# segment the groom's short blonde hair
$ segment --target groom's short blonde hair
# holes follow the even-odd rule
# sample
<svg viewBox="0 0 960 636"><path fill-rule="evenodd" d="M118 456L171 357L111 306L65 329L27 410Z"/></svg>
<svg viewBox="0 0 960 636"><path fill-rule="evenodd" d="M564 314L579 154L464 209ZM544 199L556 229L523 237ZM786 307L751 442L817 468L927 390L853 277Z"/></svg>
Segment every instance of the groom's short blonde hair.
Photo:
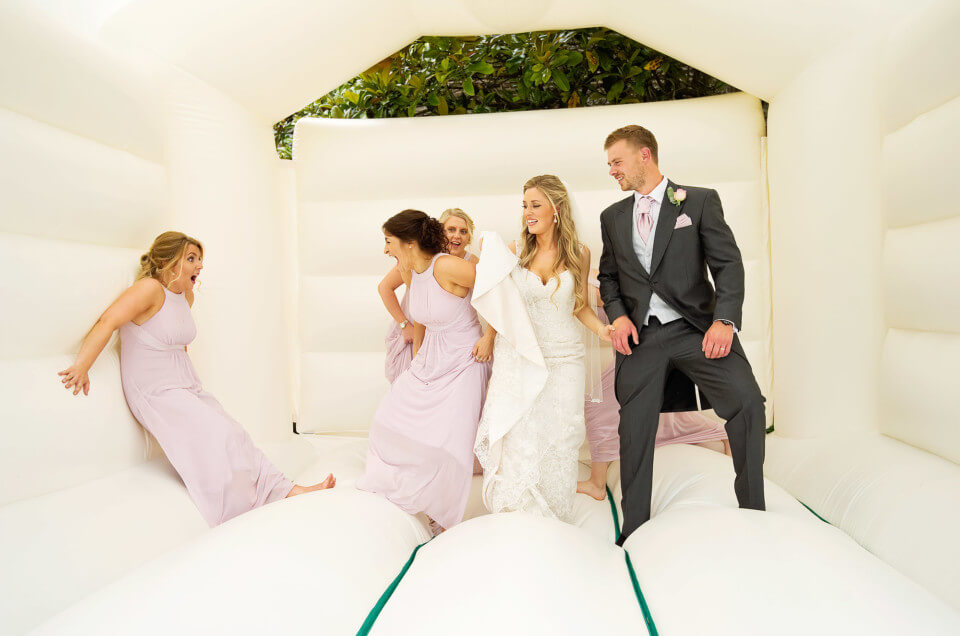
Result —
<svg viewBox="0 0 960 636"><path fill-rule="evenodd" d="M608 135L604 144L604 150L621 140L626 140L635 150L639 150L644 147L649 148L654 163L658 164L658 145L655 137L653 133L644 127L637 125L629 125L617 129Z"/></svg>

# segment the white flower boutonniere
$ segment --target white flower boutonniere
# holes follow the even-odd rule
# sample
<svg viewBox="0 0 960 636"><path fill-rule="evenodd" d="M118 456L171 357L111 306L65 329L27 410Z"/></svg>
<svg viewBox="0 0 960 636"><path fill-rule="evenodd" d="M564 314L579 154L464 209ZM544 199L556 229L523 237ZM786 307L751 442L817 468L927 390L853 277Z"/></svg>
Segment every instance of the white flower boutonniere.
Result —
<svg viewBox="0 0 960 636"><path fill-rule="evenodd" d="M679 207L682 202L686 199L687 194L685 190L681 188L674 190L673 186L667 189L667 195L670 202L675 205Z"/></svg>

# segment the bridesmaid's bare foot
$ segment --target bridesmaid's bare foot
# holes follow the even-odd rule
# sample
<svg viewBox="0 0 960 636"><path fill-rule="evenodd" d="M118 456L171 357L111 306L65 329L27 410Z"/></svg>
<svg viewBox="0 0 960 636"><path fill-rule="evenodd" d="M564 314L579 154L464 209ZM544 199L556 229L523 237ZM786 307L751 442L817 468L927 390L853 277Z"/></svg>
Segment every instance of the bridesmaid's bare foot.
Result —
<svg viewBox="0 0 960 636"><path fill-rule="evenodd" d="M328 489L334 487L336 483L336 479L332 474L328 474L328 476L320 483L310 486L305 486L295 485L291 490L286 497L290 497L314 491Z"/></svg>
<svg viewBox="0 0 960 636"><path fill-rule="evenodd" d="M595 482L591 480L586 481L579 481L577 487L577 492L589 495L595 499L601 501L606 498L605 484Z"/></svg>
<svg viewBox="0 0 960 636"><path fill-rule="evenodd" d="M428 516L427 515L428 523L428 527L432 537L435 537L446 531L438 522Z"/></svg>

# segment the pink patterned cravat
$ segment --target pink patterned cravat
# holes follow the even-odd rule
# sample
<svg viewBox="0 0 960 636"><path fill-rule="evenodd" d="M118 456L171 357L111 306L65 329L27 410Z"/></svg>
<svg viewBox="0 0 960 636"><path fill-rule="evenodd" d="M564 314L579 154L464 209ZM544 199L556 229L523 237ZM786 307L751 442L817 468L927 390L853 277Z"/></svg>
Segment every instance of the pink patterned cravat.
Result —
<svg viewBox="0 0 960 636"><path fill-rule="evenodd" d="M653 199L645 195L640 198L637 203L637 227L639 235L644 244L647 244L653 225L653 219L650 211Z"/></svg>

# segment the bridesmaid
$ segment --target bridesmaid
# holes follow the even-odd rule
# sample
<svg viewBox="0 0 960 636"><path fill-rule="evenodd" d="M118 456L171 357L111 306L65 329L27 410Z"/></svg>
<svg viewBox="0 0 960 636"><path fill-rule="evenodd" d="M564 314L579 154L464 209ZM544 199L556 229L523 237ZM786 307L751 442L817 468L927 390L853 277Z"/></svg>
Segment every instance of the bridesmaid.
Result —
<svg viewBox="0 0 960 636"><path fill-rule="evenodd" d="M605 369L601 377L603 401L598 403L585 399L584 412L587 439L590 447L591 463L591 475L588 480L578 482L577 492L587 494L599 500L605 499L608 467L611 462L619 460L620 448L618 431L619 421L619 405L614 397L615 363L610 363ZM654 447L670 444L687 443L695 444L711 441L722 441L725 453L729 455L729 445L723 422L712 420L698 411L672 413L661 413ZM610 324L597 294L598 314L603 324ZM590 282L595 288L600 287L593 270ZM590 293L596 293L598 289L592 289Z"/></svg>
<svg viewBox="0 0 960 636"><path fill-rule="evenodd" d="M401 285L409 285L409 271L401 272L399 266L394 266L385 276L378 285L378 292L386 309L394 320L387 333L385 340L386 347L385 374L388 381L392 383L401 373L409 367L412 356L413 327L408 318L407 296L405 292L402 302L397 300L396 291ZM479 259L465 248L472 243L474 224L471 218L460 208L451 208L444 211L439 219L447 238L447 252L476 265ZM383 253L389 254L386 245Z"/></svg>
<svg viewBox="0 0 960 636"><path fill-rule="evenodd" d="M209 525L214 526L264 504L298 494L332 487L336 480L331 474L321 483L307 487L292 484L255 446L247 433L202 386L185 348L195 337L197 329L190 313L197 279L203 267L203 247L199 241L179 232L166 232L158 236L148 252L142 256L136 282L108 307L85 337L75 363L58 374L65 388L88 395L90 386L88 372L116 329L120 329L121 349L120 366L122 387L128 405L135 418L154 436L183 481L196 506Z"/></svg>
<svg viewBox="0 0 960 636"><path fill-rule="evenodd" d="M470 488L474 462L473 447L491 365L475 361L471 351L481 335L480 323L470 303L476 268L465 259L443 254L447 240L440 222L419 211L407 210L393 216L383 226L387 253L397 258L400 271L410 270L409 317L414 323L413 359L409 368L394 381L374 416L371 426L365 473L357 482L358 489L380 494L410 514L425 512L435 534L462 521Z"/></svg>

